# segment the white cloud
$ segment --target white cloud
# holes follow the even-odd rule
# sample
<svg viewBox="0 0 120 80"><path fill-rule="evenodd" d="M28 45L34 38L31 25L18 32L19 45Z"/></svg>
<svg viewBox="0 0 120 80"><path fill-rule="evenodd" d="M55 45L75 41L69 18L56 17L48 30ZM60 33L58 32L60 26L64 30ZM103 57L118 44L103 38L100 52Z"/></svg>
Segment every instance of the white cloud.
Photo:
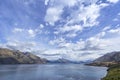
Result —
<svg viewBox="0 0 120 80"><path fill-rule="evenodd" d="M49 41L49 44L53 45L63 43L65 42L65 39L61 37L62 38L59 38Z"/></svg>
<svg viewBox="0 0 120 80"><path fill-rule="evenodd" d="M45 5L48 5L49 1L50 0L45 0Z"/></svg>
<svg viewBox="0 0 120 80"><path fill-rule="evenodd" d="M78 19L77 17L78 21L80 21L78 20L83 21L83 26L88 27L93 26L98 24L98 21L96 19L99 17L100 13L99 15L100 7L97 5L93 4L87 7L82 7L81 11L83 11L78 14Z"/></svg>
<svg viewBox="0 0 120 80"><path fill-rule="evenodd" d="M59 31L63 33L66 32L72 31L77 32L78 31L82 31L82 27L79 25L74 25L70 26L65 26L58 29Z"/></svg>
<svg viewBox="0 0 120 80"><path fill-rule="evenodd" d="M91 4L87 6L82 5L84 4L79 4L79 6L78 10L71 10L70 15L66 21L65 24L61 25L57 25L60 27L56 27L56 31L53 33L57 34L61 34L62 33L64 37L68 37L73 38L79 35L77 34L81 32L84 30L84 29L93 27L98 25L99 23L100 22L96 19L98 19L100 15L100 10L105 7L109 5L108 4L102 3L98 5L94 3L95 2L97 1L93 1L93 4L92 1L91 2L90 0ZM63 34L64 33L66 34Z"/></svg>
<svg viewBox="0 0 120 80"><path fill-rule="evenodd" d="M47 10L45 18L45 21L49 23L50 25L54 26L55 22L56 22L61 19L61 16L63 12L64 7L69 6L70 7L74 6L77 2L77 0L58 0L60 1L54 0L50 0L49 3L50 1L50 6ZM44 4L47 4L48 0L44 1L47 2Z"/></svg>
<svg viewBox="0 0 120 80"><path fill-rule="evenodd" d="M63 11L62 9L58 7L59 8L52 7L50 8L48 8L46 13L45 20L47 22L51 25L54 25L55 22L59 20L61 15Z"/></svg>
<svg viewBox="0 0 120 80"><path fill-rule="evenodd" d="M43 24L39 24L41 25L39 26L41 29L45 27Z"/></svg>
<svg viewBox="0 0 120 80"><path fill-rule="evenodd" d="M112 29L107 32L118 34L120 34L120 28L116 28L118 29Z"/></svg>
<svg viewBox="0 0 120 80"><path fill-rule="evenodd" d="M78 1L79 0L58 0L60 1L56 0L50 0L50 5L54 6L65 7L66 6L71 7L75 5Z"/></svg>
<svg viewBox="0 0 120 80"><path fill-rule="evenodd" d="M24 31L24 29L18 28L14 28L12 32L17 33L15 32L20 32Z"/></svg>
<svg viewBox="0 0 120 80"><path fill-rule="evenodd" d="M15 41L11 41L13 42L9 42L5 44L6 47L10 49L16 50L20 50L24 52L29 51L31 51L34 46L35 48L36 44L35 42L23 42Z"/></svg>
<svg viewBox="0 0 120 80"><path fill-rule="evenodd" d="M0 42L0 47L4 48L8 48L14 50L19 50L23 52L30 52L34 54L43 54L39 51L41 51L45 50L46 47L43 43L34 41L29 41L31 40L27 41L25 41L17 40L16 37L13 41L13 39L7 40L7 42L2 44ZM41 46L42 46L42 47L41 48Z"/></svg>
<svg viewBox="0 0 120 80"><path fill-rule="evenodd" d="M107 27L104 27L103 31L106 31L110 29L110 26L105 26Z"/></svg>
<svg viewBox="0 0 120 80"><path fill-rule="evenodd" d="M111 3L116 3L120 0L106 0L109 1Z"/></svg>
<svg viewBox="0 0 120 80"><path fill-rule="evenodd" d="M40 24L37 28L33 29L30 29L18 28L17 27L13 29L12 33L13 32L14 33L10 36L18 37L16 33L19 33L19 37L26 37L27 36L29 38L35 38L36 35L41 34L46 34L46 30L44 33L43 30L45 26L42 24Z"/></svg>
<svg viewBox="0 0 120 80"><path fill-rule="evenodd" d="M108 5L106 4L101 4L99 5L95 4L91 4L91 5L84 7L86 6L80 5L79 10L77 10L71 13L71 17L67 24L73 24L82 22L81 26L84 27L92 27L98 24L99 22L98 23L97 19L100 15L100 10Z"/></svg>
<svg viewBox="0 0 120 80"><path fill-rule="evenodd" d="M104 44L102 43L106 41L103 41L103 42L98 39L96 39L96 36L92 38L90 38L88 40L84 41L82 40L79 41L75 43L69 42L68 42L63 38L62 37L58 39L59 38L54 39L56 40L50 41L50 44L55 45L57 45L55 49L49 49L42 51L40 51L44 49L41 49L41 45L38 45L38 43L32 41L26 42L22 42L15 40L14 41L12 40L7 42L9 43L5 44L6 47L11 49L24 51L24 52L28 51L36 53L37 55L48 59L52 59L53 61L53 59L64 58L77 61L82 61L91 59L92 56L92 59L96 58L100 55L95 53L97 52L96 51L98 50L94 50L90 52L89 49L84 51L81 49L83 49L87 46L84 45L88 44L90 45L89 46L92 47L96 46L97 47L101 41L101 44ZM103 36L103 33L101 33L101 36L99 33L99 37ZM83 55L87 53L90 53L90 55ZM46 54L52 55L53 56L45 56L48 55ZM90 41L90 44L88 42L88 41L89 40ZM45 54L47 55L43 55L41 54ZM100 46L102 47L104 46ZM97 36L98 38L98 35ZM92 53L94 54L91 54Z"/></svg>
<svg viewBox="0 0 120 80"><path fill-rule="evenodd" d="M89 38L85 40L81 40L75 43L66 41L64 38L59 39L59 40L57 39L53 40L54 45L57 45L58 49L58 50L57 54L58 53L64 58L66 58L72 60L80 61L83 60L81 61L88 60L92 60L104 54L108 52L117 51L118 51L120 46L119 47L120 42L118 41L120 41L120 37L119 37L120 35L112 34L116 36L113 38L109 37L105 38L104 37L110 34L107 32L111 31L110 32L112 31L112 33L115 32L119 33L117 32L119 31L115 29L114 31L111 28L110 31L108 27L105 28L106 32L103 31L97 34L96 35Z"/></svg>
<svg viewBox="0 0 120 80"><path fill-rule="evenodd" d="M30 36L31 37L35 37L36 36L36 32L34 30L30 29L29 28L28 32Z"/></svg>
<svg viewBox="0 0 120 80"><path fill-rule="evenodd" d="M71 7L75 5L77 2L77 0L62 0L58 1L56 0L57 3L63 6L67 6Z"/></svg>
<svg viewBox="0 0 120 80"><path fill-rule="evenodd" d="M75 33L70 33L66 35L66 37L71 38L73 38L77 36L77 34Z"/></svg>
<svg viewBox="0 0 120 80"><path fill-rule="evenodd" d="M102 55L100 54L104 54L111 51L118 51L120 46L119 47L120 41L120 34L116 36L113 38L109 37L105 38L103 37L109 35L111 32L113 35L117 35L115 34L119 33L120 29L119 28L113 29L109 29L109 27L105 27L103 31L85 40L80 39L80 40L74 43L69 41L69 42L62 37L60 38L54 38L56 39L49 41L50 45L55 45L56 47L52 49L47 49L43 51L39 51L41 50L36 46L38 46L38 44L34 42L23 42L15 41L13 42L9 41L6 46L9 48L14 49L16 49L24 51L30 51L34 52L38 55L48 59L52 59L65 58L71 60L79 61L92 60L100 56ZM41 55L44 54L46 55ZM37 47L37 50L36 48ZM49 56L46 56L47 55Z"/></svg>

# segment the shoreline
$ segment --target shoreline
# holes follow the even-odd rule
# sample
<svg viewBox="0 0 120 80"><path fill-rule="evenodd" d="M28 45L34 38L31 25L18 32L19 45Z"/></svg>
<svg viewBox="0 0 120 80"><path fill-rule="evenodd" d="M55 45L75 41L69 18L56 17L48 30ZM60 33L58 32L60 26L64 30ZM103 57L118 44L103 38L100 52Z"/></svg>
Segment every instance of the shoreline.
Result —
<svg viewBox="0 0 120 80"><path fill-rule="evenodd" d="M110 66L107 70L107 75L100 80L120 80L120 64L117 65L114 65Z"/></svg>
<svg viewBox="0 0 120 80"><path fill-rule="evenodd" d="M120 64L116 64L107 66L103 65L91 64L87 64L85 65L91 66L104 67L108 68L107 69L107 71L106 75L102 78L100 79L103 80L120 80Z"/></svg>

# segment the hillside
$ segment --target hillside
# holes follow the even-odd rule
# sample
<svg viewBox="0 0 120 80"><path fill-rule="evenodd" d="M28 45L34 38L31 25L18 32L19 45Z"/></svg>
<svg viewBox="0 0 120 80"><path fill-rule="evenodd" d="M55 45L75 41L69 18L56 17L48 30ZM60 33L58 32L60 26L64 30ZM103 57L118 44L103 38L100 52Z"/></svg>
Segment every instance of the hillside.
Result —
<svg viewBox="0 0 120 80"><path fill-rule="evenodd" d="M99 66L107 66L108 67L112 65L119 64L120 62L120 52L110 52L112 53L108 53L103 56L102 56L95 60L91 63L88 65Z"/></svg>
<svg viewBox="0 0 120 80"><path fill-rule="evenodd" d="M108 53L101 57L95 60L94 62L120 62L120 52L110 52L112 53Z"/></svg>
<svg viewBox="0 0 120 80"><path fill-rule="evenodd" d="M108 73L102 80L120 80L120 64L116 64L118 65L114 65L110 66L108 70L107 69Z"/></svg>
<svg viewBox="0 0 120 80"><path fill-rule="evenodd" d="M6 49L4 48L0 48L0 64L39 64L47 62L43 59L37 56L27 52L21 52L17 50L18 51Z"/></svg>

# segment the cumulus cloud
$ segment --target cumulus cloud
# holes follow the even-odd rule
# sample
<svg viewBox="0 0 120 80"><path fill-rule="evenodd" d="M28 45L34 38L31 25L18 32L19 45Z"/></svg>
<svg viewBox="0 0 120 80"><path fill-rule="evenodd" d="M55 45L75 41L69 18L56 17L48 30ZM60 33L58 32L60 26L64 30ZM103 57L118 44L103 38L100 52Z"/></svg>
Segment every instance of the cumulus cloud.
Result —
<svg viewBox="0 0 120 80"><path fill-rule="evenodd" d="M65 26L59 29L61 33L62 32L65 33L63 32L75 31L75 32L78 31L82 31L82 27L79 25L74 25L70 26Z"/></svg>
<svg viewBox="0 0 120 80"><path fill-rule="evenodd" d="M10 36L16 37L14 36L18 37L16 33L19 33L19 37L30 38L35 38L37 36L35 35L43 34L47 33L42 31L44 29L44 25L42 24L41 24L36 28L34 29L30 28L26 29L28 28L24 29L25 28L19 28L15 27L12 31L14 33Z"/></svg>
<svg viewBox="0 0 120 80"><path fill-rule="evenodd" d="M36 46L36 43L34 42L21 42L16 40L14 41L9 41L8 43L4 44L4 47L14 50L19 50L27 52L25 51L31 51L32 48Z"/></svg>
<svg viewBox="0 0 120 80"><path fill-rule="evenodd" d="M31 29L29 29L28 32L30 36L31 37L35 37L36 35L35 31Z"/></svg>
<svg viewBox="0 0 120 80"><path fill-rule="evenodd" d="M107 32L118 34L120 34L120 28L116 28L118 29L112 29Z"/></svg>
<svg viewBox="0 0 120 80"><path fill-rule="evenodd" d="M106 31L110 29L110 26L107 26L103 28L103 31Z"/></svg>
<svg viewBox="0 0 120 80"><path fill-rule="evenodd" d="M43 29L45 26L42 24L40 24L39 28Z"/></svg>
<svg viewBox="0 0 120 80"><path fill-rule="evenodd" d="M49 0L45 0L45 5L48 5Z"/></svg>
<svg viewBox="0 0 120 80"><path fill-rule="evenodd" d="M6 46L7 47L12 49L26 51L30 51L36 53L37 55L50 60L55 60L59 58L65 58L70 60L79 61L83 61L92 60L98 57L102 54L104 54L111 51L115 50L115 51L119 50L119 46L120 42L119 43L120 37L119 39L120 33L119 35L114 37L114 38L109 37L105 38L104 37L110 34L116 35L116 33L119 33L119 28L113 29L109 29L107 26L103 31L97 34L96 35L86 39L87 40L84 40L80 39L80 40L74 43L69 41L69 42L64 38L63 37L59 38L57 38L55 39L50 41L49 44L53 46L57 46L53 49L43 49L45 50L41 49L41 50L37 48L36 50L37 45L38 47L37 43L33 42L22 42L16 41L7 43Z"/></svg>
<svg viewBox="0 0 120 80"><path fill-rule="evenodd" d="M119 43L120 38L117 36L120 36L119 33L119 28L113 29L111 29L111 26L107 26L105 27L99 32L86 38L87 39L81 39L80 36L81 36L80 33L87 29L92 29L97 26L99 26L100 21L98 20L101 15L101 10L106 7L110 5L112 3L116 3L119 1L117 0L108 0L109 3L100 2L97 0L58 0L49 0L49 5L48 2L48 0L45 1L47 1L45 4L49 6L48 7L46 11L45 19L44 19L47 24L48 22L48 26L54 26L53 31L53 32L56 36L48 42L50 46L55 46L51 49L46 49L44 52L43 50L41 55L45 58L46 54L48 59L53 58L51 59L64 58L77 61L85 60L89 60L94 59L98 57L102 54L104 54L110 51L114 50L118 50L120 42ZM74 40L74 38L80 39L78 40ZM108 37L111 35L112 33L112 37ZM63 15L64 13L65 15L65 16ZM85 33L84 33L84 34L88 35ZM116 41L116 43L113 42ZM114 49L111 48L115 47L114 48ZM102 27L101 25L100 27ZM113 37L114 35L114 39ZM39 53L38 55L40 55ZM55 25L56 24L58 25Z"/></svg>
<svg viewBox="0 0 120 80"><path fill-rule="evenodd" d="M100 7L98 5L94 4L84 7L83 5L81 6L80 7L78 11L76 11L72 14L71 15L71 19L68 23L70 24L79 23L81 22L81 25L84 27L90 27L98 24L97 20L95 20L99 17L100 13L99 15ZM75 15L75 16L74 17L74 15Z"/></svg>
<svg viewBox="0 0 120 80"><path fill-rule="evenodd" d="M14 33L19 32L25 31L23 30L25 29L18 28L14 28L13 31Z"/></svg>
<svg viewBox="0 0 120 80"><path fill-rule="evenodd" d="M67 0L59 0L61 1L54 0L50 0L50 6L47 10L46 12L45 21L49 23L50 25L54 26L55 22L58 22L56 21L60 20L61 16L63 12L64 7L67 6L71 7L75 5L77 1L75 0L69 0L71 1ZM49 0L45 0L47 1Z"/></svg>
<svg viewBox="0 0 120 80"><path fill-rule="evenodd" d="M78 32L79 33L81 33L84 29L89 28L91 28L98 25L99 23L100 22L96 19L98 19L100 15L100 10L109 5L105 3L98 4L94 4L97 2L95 1L90 1L88 5L86 7L84 3L83 5L84 2L87 3L84 1L78 1L79 4L75 4L80 7L77 7L77 10L75 10L71 8L68 8L72 11L69 12L70 14L65 21L65 24L60 24L60 25L58 24L56 28L54 29L56 29L54 33L57 34L63 34L64 38L65 37L73 38L79 36ZM64 12L66 12L65 10ZM64 23L64 20L63 21Z"/></svg>
<svg viewBox="0 0 120 80"><path fill-rule="evenodd" d="M54 25L56 21L58 21L59 20L63 10L60 8L56 8L52 7L48 9L46 13L45 20L47 22L51 25Z"/></svg>
<svg viewBox="0 0 120 80"><path fill-rule="evenodd" d="M59 2L56 0L54 0L56 4L59 4L63 6L67 6L71 7L75 5L77 2L77 0L60 0Z"/></svg>
<svg viewBox="0 0 120 80"><path fill-rule="evenodd" d="M100 56L102 52L103 53L106 53L107 51L111 51L112 47L111 45L112 45L118 49L118 45L116 45L120 43L116 40L119 40L119 38L115 36L114 39L109 37L105 38L107 36L111 34L114 35L119 33L119 29L113 29L109 28L112 26L107 26L103 28L101 32L100 32L95 35L89 37L85 39L80 39L76 41L67 40L70 38L74 39L76 37L80 36L79 33L82 33L84 30L89 28L89 29L99 25L99 23L100 23L98 19L101 15L101 10L110 4L106 3L99 2L99 4L95 4L99 1L97 0L58 0L45 0L45 5L47 5L48 6L44 20L46 22L47 26L54 26L53 31L53 33L58 36L55 36L53 40L52 38L49 42L49 46L50 46L54 47L51 49L39 50L39 49L35 51L35 49L34 51L36 54L37 52L39 56L45 57L49 59L53 59L64 58L72 60L80 61L83 60L88 60L96 58ZM40 24L39 28L35 29L28 29L26 30L31 37L34 37L40 33L41 33L41 29L45 28L46 27L42 24ZM29 46L27 46L23 49L33 49L35 48L30 47L30 43L28 44L20 43L23 45L29 45ZM19 46L18 49L19 49L24 46L14 44L15 45L9 46L13 48ZM108 0L108 2L112 3L116 3L119 1L117 0ZM17 31L20 32L25 30L21 30L17 29L13 32ZM64 12L65 13L69 13L70 14L65 14L67 15L63 17ZM37 45L31 45L31 46L35 47ZM116 41L116 43L113 43L113 41ZM43 53L41 54L40 55L38 52ZM49 31L46 31L46 35L47 33ZM58 25L55 25L56 24Z"/></svg>
<svg viewBox="0 0 120 80"><path fill-rule="evenodd" d="M77 36L77 34L73 32L74 33L70 32L72 33L67 34L66 37L71 38L73 38Z"/></svg>
<svg viewBox="0 0 120 80"><path fill-rule="evenodd" d="M84 25L85 26L93 26L99 23L98 22L98 21L95 20L99 17L99 13L100 9L108 5L104 3L98 4L100 5L94 4L98 1L96 0L90 0L88 1L84 0L86 1L82 0L83 1L77 0L69 0L71 1L67 0L59 0L61 1L54 0L50 0L50 6L47 10L45 18L45 21L52 25L55 25L53 24L62 18L61 16L63 12L67 12L63 9L68 6L69 6L69 7L67 8L71 9L73 8L69 8L70 7L79 6L79 9L78 10L74 10L71 12L69 13L71 14L70 19L68 23L71 24L78 23L82 22ZM84 6L87 4L89 6Z"/></svg>
<svg viewBox="0 0 120 80"><path fill-rule="evenodd" d="M50 42L55 43L51 45L57 45L58 52L56 53L58 53L64 58L66 58L72 60L81 60L79 61L84 60L82 61L87 60L92 60L100 56L102 55L100 54L104 54L111 51L115 51L119 50L119 46L120 42L119 43L120 37L119 39L120 34L116 36L117 35L113 33L115 32L119 33L119 29L113 29L115 30L109 29L107 26L106 29L99 33L94 36L91 37L85 40L80 40L75 43L66 41L64 38L58 39L52 41ZM112 32L112 33L115 37L113 38L109 37L105 38L103 37L109 36L110 32Z"/></svg>
<svg viewBox="0 0 120 80"><path fill-rule="evenodd" d="M115 3L119 2L119 0L106 0L111 3Z"/></svg>
<svg viewBox="0 0 120 80"><path fill-rule="evenodd" d="M26 51L24 52L29 51L29 52L33 51L33 52L40 49L40 50L44 48L44 46L42 42L40 40L39 42L35 40L36 36L37 35L46 34L44 33L46 32L42 33L42 29L44 29L44 25L42 24L41 23L39 27L38 25L38 27L34 29L30 28L20 28L16 27L12 29L10 35L5 36L6 43L0 43L0 47L9 48L10 49L17 50ZM39 47L42 46L41 48Z"/></svg>
<svg viewBox="0 0 120 80"><path fill-rule="evenodd" d="M50 41L49 40L49 44L53 45L65 42L65 39L61 37Z"/></svg>

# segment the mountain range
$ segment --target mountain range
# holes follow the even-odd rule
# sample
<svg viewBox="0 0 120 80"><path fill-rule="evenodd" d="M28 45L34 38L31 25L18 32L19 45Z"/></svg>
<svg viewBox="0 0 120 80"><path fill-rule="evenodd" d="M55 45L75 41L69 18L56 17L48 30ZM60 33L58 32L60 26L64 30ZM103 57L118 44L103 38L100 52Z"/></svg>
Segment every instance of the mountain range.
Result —
<svg viewBox="0 0 120 80"><path fill-rule="evenodd" d="M74 61L63 58L60 58L56 60L47 60L47 63L61 63L66 64L71 63L75 64L88 63L90 61L84 61L86 62L82 61Z"/></svg>
<svg viewBox="0 0 120 80"><path fill-rule="evenodd" d="M69 60L62 58L55 60L48 60L37 56L29 52L22 52L18 50L12 50L4 48L0 48L0 64L36 64L51 63L78 63L76 64L83 63L90 63L86 65L101 66L109 66L111 65L120 63L120 52L114 52L108 53L103 56L102 56L95 60L91 62L91 61L84 62L82 61L75 61Z"/></svg>
<svg viewBox="0 0 120 80"><path fill-rule="evenodd" d="M0 48L0 64L39 64L46 63L46 60L39 57L31 53L27 52L22 52L18 50L12 50L4 48Z"/></svg>

